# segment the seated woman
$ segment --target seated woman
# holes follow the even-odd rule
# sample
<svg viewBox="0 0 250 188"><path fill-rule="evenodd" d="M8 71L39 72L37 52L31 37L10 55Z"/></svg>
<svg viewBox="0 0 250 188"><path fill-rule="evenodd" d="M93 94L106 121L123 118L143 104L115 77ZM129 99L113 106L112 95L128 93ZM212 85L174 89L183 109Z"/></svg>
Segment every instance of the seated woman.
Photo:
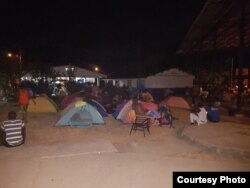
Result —
<svg viewBox="0 0 250 188"><path fill-rule="evenodd" d="M136 115L146 115L147 111L146 108L145 110L141 104L141 101L136 98L133 98L132 103L132 109L134 110Z"/></svg>
<svg viewBox="0 0 250 188"><path fill-rule="evenodd" d="M195 108L194 111L193 110L190 114L190 123L191 125L195 125L199 126L203 124L206 124L207 122L207 111L203 105L204 104L199 104L198 108Z"/></svg>
<svg viewBox="0 0 250 188"><path fill-rule="evenodd" d="M126 118L125 122L128 123L133 123L135 121L136 117L136 115L144 115L142 116L146 115L146 112L144 108L142 107L141 102L141 101L136 98L133 98L132 101L132 108L133 109L129 110L128 115Z"/></svg>

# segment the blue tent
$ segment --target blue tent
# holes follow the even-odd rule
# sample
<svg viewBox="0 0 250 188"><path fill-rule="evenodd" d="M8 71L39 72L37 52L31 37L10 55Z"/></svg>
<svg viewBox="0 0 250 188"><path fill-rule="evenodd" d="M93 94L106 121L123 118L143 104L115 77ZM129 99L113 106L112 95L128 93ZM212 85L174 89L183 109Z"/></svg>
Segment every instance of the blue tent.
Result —
<svg viewBox="0 0 250 188"><path fill-rule="evenodd" d="M86 101L86 102L95 107L96 107L96 108L98 111L102 116L103 117L108 117L108 114L105 108L97 101L93 99L90 99Z"/></svg>
<svg viewBox="0 0 250 188"><path fill-rule="evenodd" d="M64 126L68 125L73 126L89 126L95 124L104 124L104 122L103 118L97 110L96 108L87 103L83 101L78 101L74 103L76 104L71 106L73 107L72 108L68 110L68 112L61 117L57 122L55 125L56 126Z"/></svg>

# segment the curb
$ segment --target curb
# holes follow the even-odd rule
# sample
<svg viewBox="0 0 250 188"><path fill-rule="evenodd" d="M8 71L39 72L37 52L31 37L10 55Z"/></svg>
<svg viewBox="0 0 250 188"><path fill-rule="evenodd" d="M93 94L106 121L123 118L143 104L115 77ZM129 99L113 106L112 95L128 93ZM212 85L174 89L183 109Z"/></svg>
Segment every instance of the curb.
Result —
<svg viewBox="0 0 250 188"><path fill-rule="evenodd" d="M238 148L234 148L218 146L211 143L207 142L204 140L198 139L189 135L185 133L185 128L184 128L181 133L181 135L180 137L187 141L188 141L200 146L205 147L208 149L217 153L227 154L239 157L243 157L250 158L250 151L243 150Z"/></svg>

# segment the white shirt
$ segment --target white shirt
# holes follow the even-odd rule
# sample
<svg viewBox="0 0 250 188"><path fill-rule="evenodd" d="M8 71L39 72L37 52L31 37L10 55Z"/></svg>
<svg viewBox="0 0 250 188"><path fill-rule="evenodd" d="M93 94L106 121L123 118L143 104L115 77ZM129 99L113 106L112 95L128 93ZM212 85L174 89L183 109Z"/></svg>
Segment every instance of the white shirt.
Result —
<svg viewBox="0 0 250 188"><path fill-rule="evenodd" d="M198 118L199 116L198 121L199 121L198 124L203 124L207 123L207 112L205 108L203 106L201 109L200 107L200 112L198 114Z"/></svg>

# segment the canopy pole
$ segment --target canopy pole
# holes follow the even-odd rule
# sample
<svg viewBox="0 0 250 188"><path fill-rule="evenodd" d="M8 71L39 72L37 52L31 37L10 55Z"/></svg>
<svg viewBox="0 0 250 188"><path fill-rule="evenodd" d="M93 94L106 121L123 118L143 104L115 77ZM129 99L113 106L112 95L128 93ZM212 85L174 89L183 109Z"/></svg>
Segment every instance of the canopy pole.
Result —
<svg viewBox="0 0 250 188"><path fill-rule="evenodd" d="M232 55L231 65L231 69L230 78L230 89L234 88L233 87L233 73L234 63L234 59Z"/></svg>
<svg viewBox="0 0 250 188"><path fill-rule="evenodd" d="M212 65L211 64L212 68L212 84L214 89L215 83L215 66L217 59L217 29L214 30L213 41L213 49L214 51L213 56L214 54Z"/></svg>
<svg viewBox="0 0 250 188"><path fill-rule="evenodd" d="M239 30L240 31L239 34L240 39L239 48L239 64L238 71L239 69L238 81L238 85L237 102L237 111L240 112L241 110L241 105L243 89L243 73L244 57L244 53L245 43L244 39L245 31L245 18L246 14L245 12L246 0L241 0L241 14Z"/></svg>

